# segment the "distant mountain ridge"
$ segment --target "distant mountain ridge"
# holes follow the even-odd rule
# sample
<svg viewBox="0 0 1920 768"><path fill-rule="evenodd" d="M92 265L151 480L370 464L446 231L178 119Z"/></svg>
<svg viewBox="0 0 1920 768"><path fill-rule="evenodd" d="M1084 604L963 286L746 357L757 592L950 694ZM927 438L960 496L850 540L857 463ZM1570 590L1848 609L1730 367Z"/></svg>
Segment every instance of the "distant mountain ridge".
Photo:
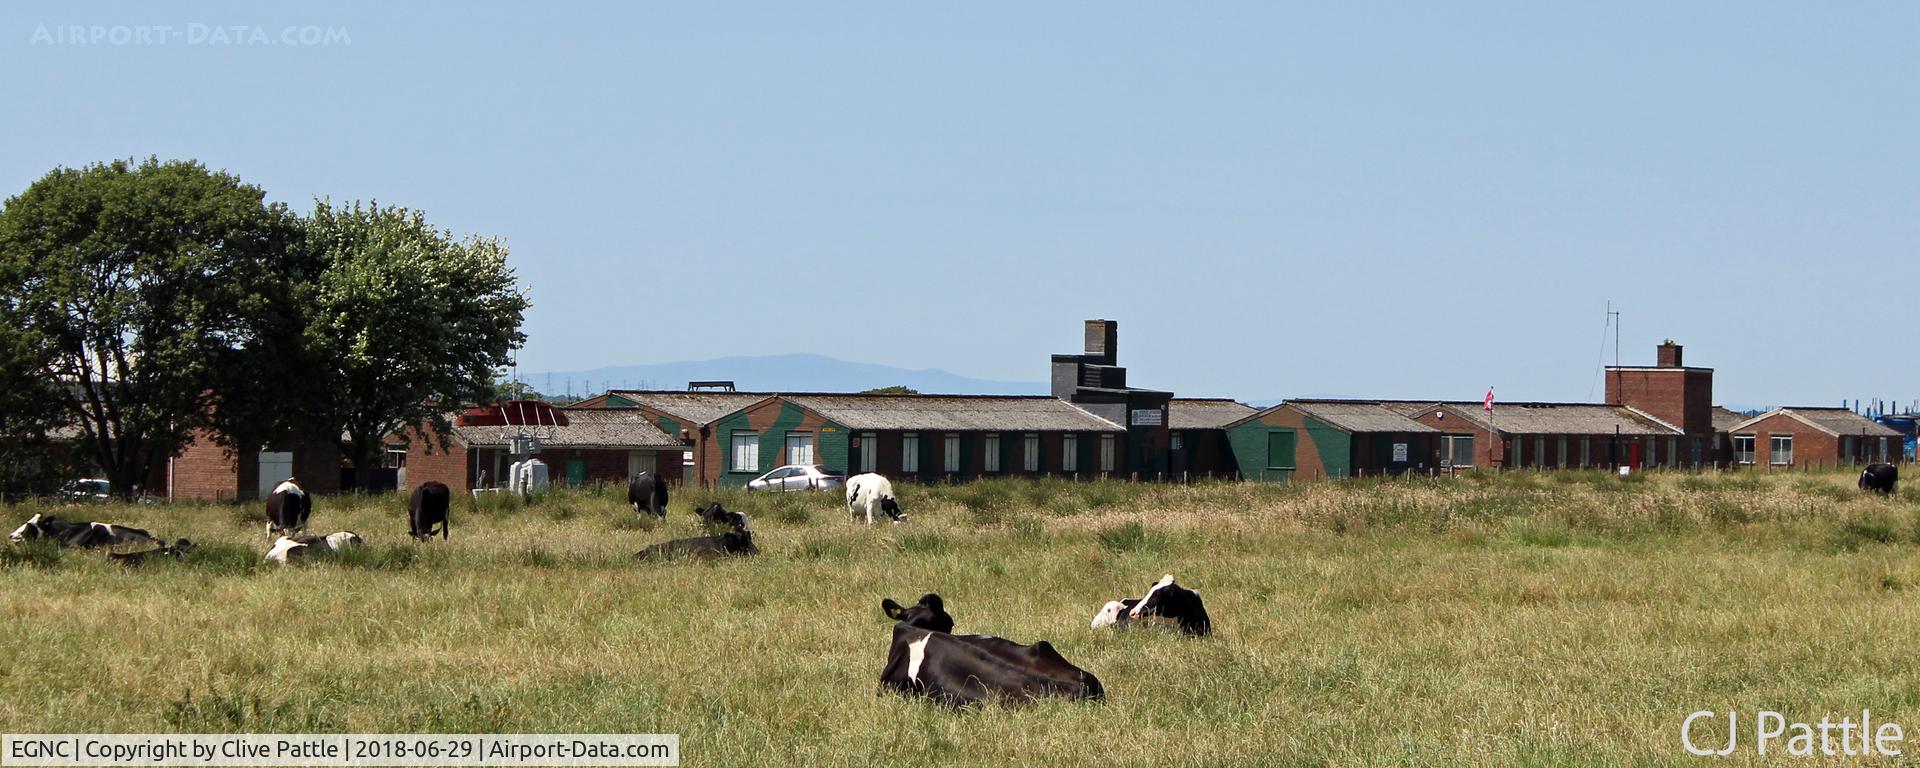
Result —
<svg viewBox="0 0 1920 768"><path fill-rule="evenodd" d="M739 391L799 392L854 392L890 386L905 386L924 393L1031 395L1049 393L1050 385L1044 381L1004 381L969 377L939 369L909 369L879 364L847 361L819 354L795 353L765 356L733 356L697 361L682 361L602 367L588 370L521 373L519 380L544 394L590 396L612 389L683 390L690 381L731 380Z"/></svg>

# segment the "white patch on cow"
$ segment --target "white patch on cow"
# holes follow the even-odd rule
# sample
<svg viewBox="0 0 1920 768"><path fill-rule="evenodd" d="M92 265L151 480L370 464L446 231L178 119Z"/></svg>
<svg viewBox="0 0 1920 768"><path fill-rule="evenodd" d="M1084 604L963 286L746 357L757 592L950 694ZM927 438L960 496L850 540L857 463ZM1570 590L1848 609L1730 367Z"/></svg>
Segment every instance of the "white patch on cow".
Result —
<svg viewBox="0 0 1920 768"><path fill-rule="evenodd" d="M31 528L36 527L41 520L43 515L36 513L10 534L9 539L15 543L19 543L24 542L26 532Z"/></svg>
<svg viewBox="0 0 1920 768"><path fill-rule="evenodd" d="M1091 628L1096 629L1117 624L1120 614L1126 608L1121 601L1109 601L1097 612L1091 623Z"/></svg>
<svg viewBox="0 0 1920 768"><path fill-rule="evenodd" d="M96 529L103 530L110 539L115 536L114 527L113 525L99 522L93 522L89 524Z"/></svg>
<svg viewBox="0 0 1920 768"><path fill-rule="evenodd" d="M1129 615L1134 618L1139 618L1142 610L1147 604L1155 592L1174 583L1174 576L1171 574L1167 574L1148 591L1132 609Z"/></svg>
<svg viewBox="0 0 1920 768"><path fill-rule="evenodd" d="M872 525L875 510L880 506L881 500L895 498L890 481L877 473L864 473L848 479L846 484L850 514L858 515L864 510L867 525Z"/></svg>
<svg viewBox="0 0 1920 768"><path fill-rule="evenodd" d="M333 551L339 551L349 547L361 546L365 543L356 533L349 531L342 531L328 535L325 539L328 548Z"/></svg>
<svg viewBox="0 0 1920 768"><path fill-rule="evenodd" d="M910 643L908 647L909 653L908 678L916 683L920 683L919 671L925 660L926 649L931 637L931 632L917 641Z"/></svg>
<svg viewBox="0 0 1920 768"><path fill-rule="evenodd" d="M288 563L290 553L294 550L306 546L289 537L281 536L266 555L265 559L282 564Z"/></svg>
<svg viewBox="0 0 1920 768"><path fill-rule="evenodd" d="M292 477L278 484L271 493L288 493L292 495L304 497L305 495L304 490L298 486Z"/></svg>

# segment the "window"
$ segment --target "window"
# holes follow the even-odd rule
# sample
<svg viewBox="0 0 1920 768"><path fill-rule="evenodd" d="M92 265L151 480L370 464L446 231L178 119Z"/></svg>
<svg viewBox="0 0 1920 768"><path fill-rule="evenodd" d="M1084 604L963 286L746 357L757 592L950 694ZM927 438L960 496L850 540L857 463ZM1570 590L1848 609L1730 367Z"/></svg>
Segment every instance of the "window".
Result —
<svg viewBox="0 0 1920 768"><path fill-rule="evenodd" d="M1023 440L1023 470L1030 473L1036 473L1040 471L1040 463L1041 443L1038 434L1026 434Z"/></svg>
<svg viewBox="0 0 1920 768"><path fill-rule="evenodd" d="M902 434L901 447L901 467L903 473L919 473L919 443L917 434L913 433Z"/></svg>
<svg viewBox="0 0 1920 768"><path fill-rule="evenodd" d="M1672 467L1676 467L1681 466L1678 447L1679 443L1677 437L1669 437L1667 444L1667 466Z"/></svg>
<svg viewBox="0 0 1920 768"><path fill-rule="evenodd" d="M815 442L813 432L788 432L786 436L786 464L814 465L814 448Z"/></svg>
<svg viewBox="0 0 1920 768"><path fill-rule="evenodd" d="M961 469L961 440L959 435L955 434L944 435L942 455L943 471L947 473L959 473Z"/></svg>
<svg viewBox="0 0 1920 768"><path fill-rule="evenodd" d="M1569 466L1569 438L1563 435L1558 438L1557 445L1557 453L1555 459L1555 465L1563 468Z"/></svg>
<svg viewBox="0 0 1920 768"><path fill-rule="evenodd" d="M1536 468L1547 467L1546 456L1546 447L1547 445L1545 435L1535 437L1533 452L1533 463Z"/></svg>
<svg viewBox="0 0 1920 768"><path fill-rule="evenodd" d="M1732 436L1734 459L1738 464L1755 464L1755 448L1756 436L1752 434L1737 434Z"/></svg>
<svg viewBox="0 0 1920 768"><path fill-rule="evenodd" d="M860 472L876 472L876 459L879 449L876 433L863 433L860 438Z"/></svg>
<svg viewBox="0 0 1920 768"><path fill-rule="evenodd" d="M1591 437L1581 437L1581 453L1580 466L1583 468L1591 466Z"/></svg>
<svg viewBox="0 0 1920 768"><path fill-rule="evenodd" d="M997 473L1001 471L1000 438L998 434L989 434L984 437L983 458L983 471L989 473Z"/></svg>
<svg viewBox="0 0 1920 768"><path fill-rule="evenodd" d="M390 469L400 469L406 467L407 451L390 449L385 451L384 460L384 467Z"/></svg>
<svg viewBox="0 0 1920 768"><path fill-rule="evenodd" d="M1854 437L1850 436L1842 436L1840 444L1840 456L1842 461L1849 462L1853 461L1855 457Z"/></svg>
<svg viewBox="0 0 1920 768"><path fill-rule="evenodd" d="M1184 449L1183 433L1179 432L1172 432L1170 435L1170 450L1177 451Z"/></svg>
<svg viewBox="0 0 1920 768"><path fill-rule="evenodd" d="M1069 434L1062 436L1062 453L1061 468L1063 472L1072 473L1077 471L1077 463L1078 443L1076 435Z"/></svg>
<svg viewBox="0 0 1920 768"><path fill-rule="evenodd" d="M1104 473L1112 473L1115 469L1115 451L1116 443L1114 435L1102 435L1100 439L1100 471Z"/></svg>
<svg viewBox="0 0 1920 768"><path fill-rule="evenodd" d="M1444 437L1446 445L1446 451L1444 455L1448 466L1456 468L1465 468L1472 467L1474 462L1474 437L1470 435L1448 435Z"/></svg>
<svg viewBox="0 0 1920 768"><path fill-rule="evenodd" d="M1770 463L1774 465L1791 465L1793 461L1793 435L1771 435L1770 440Z"/></svg>
<svg viewBox="0 0 1920 768"><path fill-rule="evenodd" d="M1887 461L1889 456L1888 449L1888 438L1884 437L1879 437L1876 452L1874 457L1876 461Z"/></svg>
<svg viewBox="0 0 1920 768"><path fill-rule="evenodd" d="M1295 469L1295 451L1296 435L1293 430L1277 430L1269 432L1268 455L1267 465L1269 469Z"/></svg>
<svg viewBox="0 0 1920 768"><path fill-rule="evenodd" d="M761 472L759 450L759 436L757 432L736 430L731 433L731 470L737 472Z"/></svg>

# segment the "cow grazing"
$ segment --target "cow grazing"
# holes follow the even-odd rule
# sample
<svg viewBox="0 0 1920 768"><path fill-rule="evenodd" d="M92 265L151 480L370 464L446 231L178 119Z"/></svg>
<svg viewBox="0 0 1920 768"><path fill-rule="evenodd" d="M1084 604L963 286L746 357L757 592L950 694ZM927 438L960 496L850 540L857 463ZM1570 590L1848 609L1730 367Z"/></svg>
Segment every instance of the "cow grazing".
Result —
<svg viewBox="0 0 1920 768"><path fill-rule="evenodd" d="M1063 696L1075 699L1103 699L1104 690L1096 677L1070 663L1045 641L1028 646L991 636L958 636L901 623L895 623L888 659L880 679L880 689L927 697L952 706L968 706L992 699L1020 702L1043 696Z"/></svg>
<svg viewBox="0 0 1920 768"><path fill-rule="evenodd" d="M913 627L952 634L954 623L952 617L945 611L942 598L937 594L929 593L922 596L917 604L910 607L904 607L890 598L883 599L882 606L883 614L890 618Z"/></svg>
<svg viewBox="0 0 1920 768"><path fill-rule="evenodd" d="M189 539L181 538L173 544L156 549L129 553L110 553L108 557L129 567L136 567L141 565L151 558L172 558L179 561L193 545Z"/></svg>
<svg viewBox="0 0 1920 768"><path fill-rule="evenodd" d="M628 499L636 514L649 513L660 519L664 519L669 498L668 487L665 478L653 472L641 472L630 478Z"/></svg>
<svg viewBox="0 0 1920 768"><path fill-rule="evenodd" d="M906 517L899 507L890 482L883 476L876 473L864 473L848 479L846 483L847 502L850 514L857 517L864 512L866 523L872 526L876 507L896 523L905 522Z"/></svg>
<svg viewBox="0 0 1920 768"><path fill-rule="evenodd" d="M275 487L267 499L266 510L268 521L267 535L270 539L277 534L298 533L306 530L312 507L312 497L300 487L294 478L289 478Z"/></svg>
<svg viewBox="0 0 1920 768"><path fill-rule="evenodd" d="M352 531L342 531L324 536L312 535L280 536L264 557L268 560L283 564L315 556L332 554L351 548L365 545L364 539Z"/></svg>
<svg viewBox="0 0 1920 768"><path fill-rule="evenodd" d="M753 555L758 553L745 514L729 513L732 517L732 529L721 535L677 539L650 546L634 555L637 560L697 559L741 555Z"/></svg>
<svg viewBox="0 0 1920 768"><path fill-rule="evenodd" d="M1890 494L1895 492L1898 478L1898 469L1895 465L1887 463L1874 463L1867 466L1863 471L1858 482L1858 486L1861 490L1877 492L1883 494Z"/></svg>
<svg viewBox="0 0 1920 768"><path fill-rule="evenodd" d="M49 540L58 542L60 546L89 548L133 544L161 544L145 530L99 522L68 522L52 516L35 514L9 535L10 542L19 543L31 540Z"/></svg>
<svg viewBox="0 0 1920 768"><path fill-rule="evenodd" d="M1182 632L1190 635L1201 636L1211 633L1211 623L1199 593L1176 585L1173 575L1168 574L1150 588L1145 596L1108 602L1096 614L1090 626L1096 629L1108 626L1124 626L1141 619L1164 619L1176 623Z"/></svg>
<svg viewBox="0 0 1920 768"><path fill-rule="evenodd" d="M435 535L436 527L443 540L448 539L448 518L451 494L447 485L438 481L428 481L415 488L409 497L409 511L410 533L416 539L429 540Z"/></svg>

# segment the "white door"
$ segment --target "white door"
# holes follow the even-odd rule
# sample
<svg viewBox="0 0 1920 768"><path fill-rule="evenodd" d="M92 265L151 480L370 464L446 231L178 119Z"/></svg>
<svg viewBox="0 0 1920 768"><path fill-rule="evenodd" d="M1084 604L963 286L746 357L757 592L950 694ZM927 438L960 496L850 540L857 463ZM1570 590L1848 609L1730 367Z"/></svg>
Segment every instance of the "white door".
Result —
<svg viewBox="0 0 1920 768"><path fill-rule="evenodd" d="M283 481L292 476L293 454L289 452L269 452L263 451L258 454L258 498L264 499L270 495L275 487Z"/></svg>
<svg viewBox="0 0 1920 768"><path fill-rule="evenodd" d="M652 452L628 451L628 477L630 478L644 471L652 471L647 465L651 463Z"/></svg>

